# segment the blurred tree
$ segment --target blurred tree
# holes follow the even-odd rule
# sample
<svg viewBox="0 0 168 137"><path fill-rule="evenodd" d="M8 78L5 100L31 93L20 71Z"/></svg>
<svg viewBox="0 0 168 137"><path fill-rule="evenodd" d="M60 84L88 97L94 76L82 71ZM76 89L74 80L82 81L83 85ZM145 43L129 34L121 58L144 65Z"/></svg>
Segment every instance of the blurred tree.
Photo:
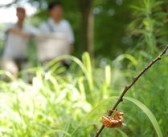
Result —
<svg viewBox="0 0 168 137"><path fill-rule="evenodd" d="M88 51L92 56L93 54L93 35L92 31L93 27L93 15L91 11L92 7L92 4L93 0L79 0L81 15L82 22L81 26L82 30L82 34L83 40L82 39L83 46L85 51Z"/></svg>

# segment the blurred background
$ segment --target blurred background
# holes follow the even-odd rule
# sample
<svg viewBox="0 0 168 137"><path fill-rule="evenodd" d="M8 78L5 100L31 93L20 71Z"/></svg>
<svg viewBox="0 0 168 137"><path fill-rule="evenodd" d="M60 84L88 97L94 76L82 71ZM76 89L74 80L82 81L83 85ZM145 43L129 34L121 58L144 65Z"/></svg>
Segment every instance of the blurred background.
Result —
<svg viewBox="0 0 168 137"><path fill-rule="evenodd" d="M161 30L166 30L165 26L166 19L167 4L164 0L156 2L160 5L156 4L156 8L152 7L154 5L145 5L149 7L143 7L143 1L136 1L127 0L129 1L121 0L116 0L112 1L108 0L103 1L101 0L72 0L74 1L63 0L64 14L64 18L68 20L72 26L75 34L75 46L74 55L78 56L85 51L87 51L92 55L96 57L104 57L113 58L129 49L133 49L137 46L137 42L143 40L143 37L139 37L147 27L151 27L150 31L156 34L159 39L160 44L164 43L164 39L167 35L161 36L166 33L168 31L161 32ZM3 31L4 25L10 22L16 22L15 9L18 6L25 6L28 16L27 21L31 24L37 27L39 26L41 22L48 18L47 9L47 3L52 0L42 0L38 1L34 0L1 0L0 19L1 38L1 42L3 38ZM148 24L148 14L154 18L154 22L149 22L152 24ZM147 47L148 46L143 44L141 48ZM156 30L153 30L156 26ZM149 9L142 9L147 8ZM138 6L138 8L135 7Z"/></svg>

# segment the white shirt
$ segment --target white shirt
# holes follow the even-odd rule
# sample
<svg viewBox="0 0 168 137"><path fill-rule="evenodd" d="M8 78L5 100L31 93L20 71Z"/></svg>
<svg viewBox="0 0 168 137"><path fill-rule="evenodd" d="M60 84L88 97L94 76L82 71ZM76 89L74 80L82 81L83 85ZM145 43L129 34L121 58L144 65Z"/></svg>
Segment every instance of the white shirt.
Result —
<svg viewBox="0 0 168 137"><path fill-rule="evenodd" d="M6 37L5 46L5 47L4 51L3 56L2 58L4 59L8 59L23 58L27 56L28 39L29 38L24 38L18 35L11 33L7 33ZM33 34L35 31L35 29L27 25L24 25L22 31L28 34ZM8 25L8 26L6 30L8 30L12 28L16 28L17 27L16 24L12 24Z"/></svg>
<svg viewBox="0 0 168 137"><path fill-rule="evenodd" d="M70 44L71 46L74 42L74 37L73 32L69 23L65 20L61 20L60 22L56 23L50 18L49 20L43 23L40 27L40 34L38 35L36 35L37 41L37 55L38 59L42 62L48 61L60 56L65 55L71 54L70 53Z"/></svg>
<svg viewBox="0 0 168 137"><path fill-rule="evenodd" d="M54 34L58 33L61 34L61 33L66 36L70 44L73 44L74 42L74 35L71 27L68 21L64 20L59 21L61 22L56 23L53 21L54 20L50 18L49 20L43 23L40 27L40 31L44 33L45 34Z"/></svg>

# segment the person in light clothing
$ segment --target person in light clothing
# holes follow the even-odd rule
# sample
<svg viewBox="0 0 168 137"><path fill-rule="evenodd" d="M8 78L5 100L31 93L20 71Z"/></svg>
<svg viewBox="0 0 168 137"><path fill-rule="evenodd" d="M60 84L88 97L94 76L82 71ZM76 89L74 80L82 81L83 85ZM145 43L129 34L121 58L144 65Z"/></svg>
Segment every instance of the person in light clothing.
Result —
<svg viewBox="0 0 168 137"><path fill-rule="evenodd" d="M28 41L32 35L35 31L33 28L27 25L25 25L24 21L26 16L26 12L24 8L22 7L18 7L16 8L17 22L14 24L10 24L6 30L5 33L6 34L5 45L4 51L2 57L1 68L10 72L15 75L17 75L18 71L21 70L21 69L23 65L27 60L27 55Z"/></svg>
<svg viewBox="0 0 168 137"><path fill-rule="evenodd" d="M62 5L60 2L53 2L55 3L51 3L48 5L48 9L50 18L46 21L41 24L40 27L41 36L39 37L38 42L37 50L38 58L40 61L41 62L47 62L53 59L62 55L66 55L71 53L74 41L74 37L72 29L68 21L62 19L62 14L63 10Z"/></svg>

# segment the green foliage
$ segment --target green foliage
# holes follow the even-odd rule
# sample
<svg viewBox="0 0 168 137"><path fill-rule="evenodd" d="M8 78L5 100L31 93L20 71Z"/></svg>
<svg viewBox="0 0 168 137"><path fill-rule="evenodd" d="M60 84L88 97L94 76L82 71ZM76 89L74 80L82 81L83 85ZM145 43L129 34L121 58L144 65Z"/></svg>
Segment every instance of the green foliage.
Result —
<svg viewBox="0 0 168 137"><path fill-rule="evenodd" d="M124 1L126 0L116 0L110 1L112 0L101 1L97 1L95 0L93 11L95 12L95 44L94 49L95 47L95 52L96 56L98 56L102 55L106 57L114 57L120 54L132 45L132 40L127 34L127 27L132 19L131 7L130 9L129 6L130 5L134 3L130 0Z"/></svg>
<svg viewBox="0 0 168 137"><path fill-rule="evenodd" d="M53 61L45 67L40 67L22 72L23 78L26 79L31 73L35 73L31 84L27 84L21 79L14 79L10 74L6 73L11 79L12 83L7 83L1 80L0 95L0 136L5 137L51 137L56 136L61 137L65 136L82 137L88 137L93 136L100 124L99 120L110 107L116 100L120 92L116 92L116 89L121 88L122 84L124 84L124 78L128 73L118 68L118 64L122 65L124 60L117 59L112 66L108 65L102 68L93 67L89 56L86 52L82 57L82 61L72 56L67 56L61 57ZM130 109L130 104L124 101L124 102L118 109L124 112L125 118L124 126L120 129L107 129L103 132L102 137L110 136L112 135L117 137L134 136L153 137L157 135L155 131L157 132L159 137L163 134L163 136L166 136L167 132L166 124L167 112L162 113L163 109L160 105L159 100L162 98L162 104L164 104L166 109L166 91L164 94L165 99L162 97L156 94L160 94L164 86L165 92L168 87L163 85L168 81L165 79L159 80L160 88L152 82L150 84L151 72L155 78L160 77L160 74L167 75L166 67L164 64L167 60L163 60L159 65L150 70L148 75L139 82L129 94L133 99L127 97L126 99L131 101L141 108L140 110L132 105ZM130 62L128 67L135 69L128 70L130 76L139 70L144 64L135 64L135 62L142 62L137 60L129 55L127 55L128 59ZM59 65L59 61L66 58L73 60L71 68L67 71ZM115 76L115 82L113 78L117 69L123 76L121 77ZM151 125L142 112L144 112L152 122ZM151 95L149 88L152 89L155 94ZM145 90L142 95L141 91L143 87ZM117 82L117 81L120 81L120 87ZM151 109L153 114L148 110ZM141 100L142 104L137 100ZM154 132L152 124L155 128ZM162 73L157 73L161 70ZM149 84L144 84L145 81ZM156 70L158 72L153 74ZM3 71L1 75L5 74ZM156 118L152 115L155 114ZM161 127L162 133L160 130Z"/></svg>
<svg viewBox="0 0 168 137"><path fill-rule="evenodd" d="M154 127L158 137L163 137L163 136L158 123L155 117L151 111L143 104L137 100L132 98L126 97L125 98L125 99L135 104L136 105L147 115Z"/></svg>
<svg viewBox="0 0 168 137"><path fill-rule="evenodd" d="M138 3L132 5L131 7L133 10L133 15L135 18L135 20L134 21L130 23L129 28L131 31L131 33L134 38L138 38L137 45L142 49L150 49L150 53L154 53L157 51L157 47L167 44L167 33L167 13L163 10L163 6L161 5L167 5L166 1L162 0L142 0L144 1L136 2Z"/></svg>

